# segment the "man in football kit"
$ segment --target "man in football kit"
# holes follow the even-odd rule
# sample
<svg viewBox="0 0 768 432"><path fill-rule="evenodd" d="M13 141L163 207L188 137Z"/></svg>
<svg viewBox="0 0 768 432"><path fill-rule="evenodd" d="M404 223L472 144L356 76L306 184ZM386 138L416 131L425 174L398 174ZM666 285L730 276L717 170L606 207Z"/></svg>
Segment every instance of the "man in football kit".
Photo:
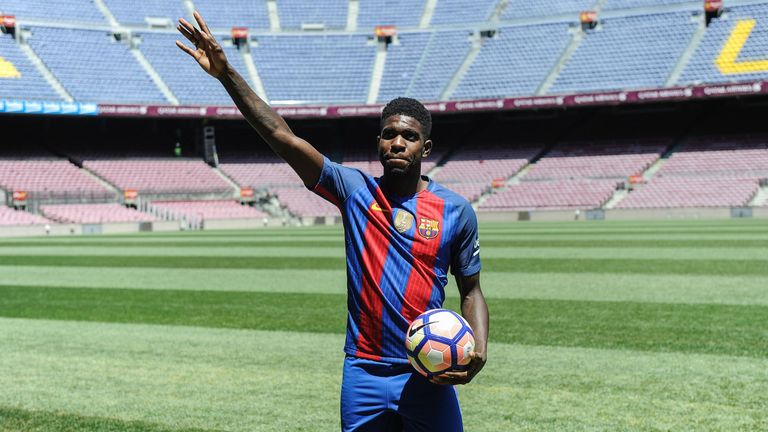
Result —
<svg viewBox="0 0 768 432"><path fill-rule="evenodd" d="M195 12L198 29L182 18L177 29L195 46L194 50L177 41L178 47L193 57L204 70L221 82L246 119L277 154L293 168L307 187L337 206L343 216L347 261L348 312L341 396L341 422L343 431L463 431L461 413L454 385L469 383L485 364L488 329L488 309L479 284L480 261L476 214L466 200L421 174L421 160L432 152L431 116L420 102L406 98L395 99L383 109L377 147L385 173L380 179L330 161L304 140L294 135L283 119L252 91L246 82L232 67L202 18ZM448 267L455 276L460 292L462 313L474 330L476 344L467 370L446 372L428 379L415 372L408 363L404 343L409 323L424 311L443 306Z"/></svg>

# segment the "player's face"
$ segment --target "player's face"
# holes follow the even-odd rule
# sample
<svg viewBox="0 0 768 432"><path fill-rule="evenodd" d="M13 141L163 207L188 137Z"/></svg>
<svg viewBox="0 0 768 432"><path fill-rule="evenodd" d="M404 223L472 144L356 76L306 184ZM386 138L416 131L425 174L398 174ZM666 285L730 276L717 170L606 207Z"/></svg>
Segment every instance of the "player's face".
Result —
<svg viewBox="0 0 768 432"><path fill-rule="evenodd" d="M404 175L415 169L420 173L421 159L427 156L431 150L432 144L431 140L425 140L423 135L421 122L411 117L403 115L395 115L390 117L385 122L381 134L378 138L378 151L380 160L384 167L385 173L397 175Z"/></svg>

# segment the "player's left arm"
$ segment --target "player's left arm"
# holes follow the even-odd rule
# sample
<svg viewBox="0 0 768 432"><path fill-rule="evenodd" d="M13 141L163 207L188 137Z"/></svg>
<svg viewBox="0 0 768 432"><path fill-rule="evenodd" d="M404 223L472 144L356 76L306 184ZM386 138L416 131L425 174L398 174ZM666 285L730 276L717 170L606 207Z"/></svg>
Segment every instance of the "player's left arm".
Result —
<svg viewBox="0 0 768 432"><path fill-rule="evenodd" d="M468 384L484 366L487 360L487 345L489 325L489 312L480 284L480 272L470 276L456 275L456 280L461 296L461 312L473 330L475 338L475 349L471 354L471 360L466 371L458 372L447 372L436 376L431 380L435 383L447 385Z"/></svg>

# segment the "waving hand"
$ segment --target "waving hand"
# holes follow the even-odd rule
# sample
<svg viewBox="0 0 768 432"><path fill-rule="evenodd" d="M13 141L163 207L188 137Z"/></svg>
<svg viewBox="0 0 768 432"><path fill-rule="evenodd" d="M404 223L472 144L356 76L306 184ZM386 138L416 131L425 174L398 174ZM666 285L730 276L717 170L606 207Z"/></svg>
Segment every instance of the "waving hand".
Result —
<svg viewBox="0 0 768 432"><path fill-rule="evenodd" d="M195 46L194 50L188 47L180 41L176 41L176 45L182 50L194 58L203 70L215 78L220 79L227 67L227 58L222 48L210 31L207 25L199 13L195 11L193 16L201 29L197 28L183 18L179 19L179 24L176 29L182 34Z"/></svg>

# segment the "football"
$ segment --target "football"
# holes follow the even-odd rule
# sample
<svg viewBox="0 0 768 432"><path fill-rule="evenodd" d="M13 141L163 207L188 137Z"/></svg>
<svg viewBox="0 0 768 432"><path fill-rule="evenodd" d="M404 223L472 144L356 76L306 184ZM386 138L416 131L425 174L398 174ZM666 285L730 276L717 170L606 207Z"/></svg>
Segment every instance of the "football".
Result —
<svg viewBox="0 0 768 432"><path fill-rule="evenodd" d="M475 343L473 331L465 319L454 311L446 309L434 309L425 312L417 317L409 326L406 336L406 350L410 364L422 375L429 377L451 370L464 370L470 361L470 354L474 349Z"/></svg>

